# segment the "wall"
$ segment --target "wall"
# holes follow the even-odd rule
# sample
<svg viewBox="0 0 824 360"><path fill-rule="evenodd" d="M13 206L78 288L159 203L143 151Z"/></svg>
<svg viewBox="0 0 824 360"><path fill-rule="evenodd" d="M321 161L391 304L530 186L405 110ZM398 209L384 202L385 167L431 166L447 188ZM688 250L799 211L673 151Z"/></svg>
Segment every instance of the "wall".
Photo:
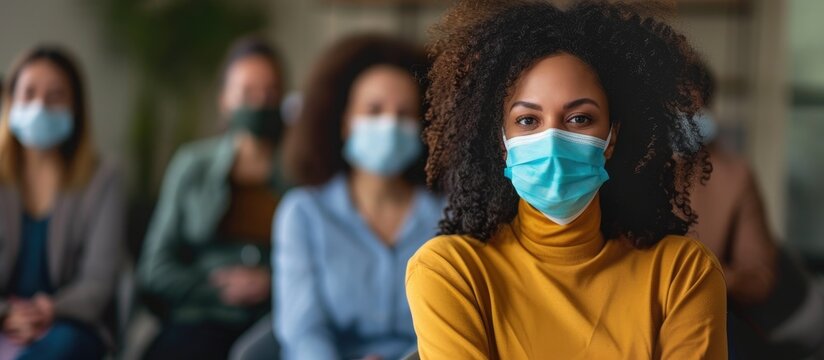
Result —
<svg viewBox="0 0 824 360"><path fill-rule="evenodd" d="M440 6L429 6L410 12L408 8L388 5L369 8L363 6L334 4L324 0L307 0L301 1L277 0L270 7L271 28L269 33L273 41L285 55L290 69L290 80L292 87L298 89L302 87L302 81L308 74L314 61L326 47L337 39L354 32L378 31L398 34L415 41L424 42L426 38L426 29L437 20L444 7Z"/></svg>
<svg viewBox="0 0 824 360"><path fill-rule="evenodd" d="M789 0L788 32L790 61L789 74L790 84L793 90L791 116L787 128L788 149L787 154L789 205L787 213L789 229L788 235L795 245L804 251L805 255L816 263L819 271L824 270L824 202L824 145L822 138L824 134L824 42L821 35L824 28L821 21L821 14L824 14L824 1L816 0Z"/></svg>

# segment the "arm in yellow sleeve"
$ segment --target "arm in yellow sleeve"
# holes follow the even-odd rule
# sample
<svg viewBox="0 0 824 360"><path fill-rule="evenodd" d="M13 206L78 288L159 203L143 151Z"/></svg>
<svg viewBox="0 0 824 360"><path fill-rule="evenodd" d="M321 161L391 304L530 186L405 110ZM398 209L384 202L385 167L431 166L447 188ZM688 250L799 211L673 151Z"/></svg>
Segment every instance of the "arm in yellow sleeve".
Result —
<svg viewBox="0 0 824 360"><path fill-rule="evenodd" d="M407 296L411 310L415 329L418 339L418 349L421 359L487 359L491 357L486 331L476 298L467 282L456 273L451 276L446 276L418 262L417 256L410 261L407 271L406 286Z"/></svg>
<svg viewBox="0 0 824 360"><path fill-rule="evenodd" d="M665 359L727 359L726 308L726 287L723 275L718 265L689 267L677 273L673 279L667 299L665 318L660 331L656 358Z"/></svg>

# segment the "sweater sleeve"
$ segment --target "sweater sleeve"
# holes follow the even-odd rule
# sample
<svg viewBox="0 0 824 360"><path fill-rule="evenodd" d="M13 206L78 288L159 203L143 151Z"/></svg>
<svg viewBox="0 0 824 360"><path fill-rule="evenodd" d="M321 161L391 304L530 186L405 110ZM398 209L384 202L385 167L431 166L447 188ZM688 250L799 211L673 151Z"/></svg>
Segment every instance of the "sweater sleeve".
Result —
<svg viewBox="0 0 824 360"><path fill-rule="evenodd" d="M667 359L727 359L726 308L726 286L722 271L709 252L709 250L693 252L678 268L673 275L666 301L664 319L660 331L656 358Z"/></svg>
<svg viewBox="0 0 824 360"><path fill-rule="evenodd" d="M71 318L90 323L97 322L106 306L113 298L117 279L120 274L125 236L125 207L124 196L120 178L116 173L112 172L102 188L100 195L92 207L94 211L89 218L88 234L85 239L86 243L81 256L78 276L66 286L58 290L54 297L54 309L57 316Z"/></svg>
<svg viewBox="0 0 824 360"><path fill-rule="evenodd" d="M435 270L420 261L428 255L436 255L427 251L425 246L410 261L407 269L406 282L407 297L412 314L415 330L418 340L418 349L421 359L488 359L491 355L486 331L481 313L471 287L461 276L446 269Z"/></svg>

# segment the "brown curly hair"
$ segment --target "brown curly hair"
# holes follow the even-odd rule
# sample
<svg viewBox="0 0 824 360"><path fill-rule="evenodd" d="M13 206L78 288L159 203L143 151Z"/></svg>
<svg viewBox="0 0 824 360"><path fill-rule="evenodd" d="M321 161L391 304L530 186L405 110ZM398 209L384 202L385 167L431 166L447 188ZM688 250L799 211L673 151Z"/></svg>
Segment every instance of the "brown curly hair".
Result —
<svg viewBox="0 0 824 360"><path fill-rule="evenodd" d="M349 36L340 40L321 56L309 78L304 95L303 102L304 106L298 119L287 134L284 147L284 160L289 176L295 183L303 185L318 185L324 183L341 171L348 171L349 167L342 157L343 140L341 136L345 112L351 88L358 76L368 69L378 65L388 65L407 70L420 84L420 100L424 99L425 80L431 64L423 48L397 38L378 34L358 34ZM413 165L403 174L405 179L414 184L425 184L424 165L427 157L422 155L417 163Z"/></svg>
<svg viewBox="0 0 824 360"><path fill-rule="evenodd" d="M501 224L511 222L517 212L518 195L504 173L505 164L501 134L504 102L521 74L541 59L554 54L568 53L588 64L598 76L610 103L610 121L621 127L612 158L605 165L611 179L601 187L602 231L607 238L627 237L636 247L650 246L669 234L684 234L697 219L689 204L689 186L697 176L706 180L711 169L706 153L699 150L677 154L674 150L699 133L691 116L700 108L693 95L704 91L703 78L693 71L697 57L685 38L663 22L641 14L647 11L629 3L583 2L562 10L544 1L513 0L468 0L457 2L433 28L430 53L435 59L429 78L427 124L424 135L431 151L426 167L429 184L448 190L448 204L439 228L442 234L466 234L483 241L490 240Z"/></svg>

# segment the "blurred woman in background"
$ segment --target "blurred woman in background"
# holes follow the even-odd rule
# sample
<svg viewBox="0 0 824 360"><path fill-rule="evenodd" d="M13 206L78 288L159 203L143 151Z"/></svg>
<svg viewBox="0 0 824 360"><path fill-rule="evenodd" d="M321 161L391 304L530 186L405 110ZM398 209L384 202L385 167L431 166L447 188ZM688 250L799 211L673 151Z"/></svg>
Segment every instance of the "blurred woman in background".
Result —
<svg viewBox="0 0 824 360"><path fill-rule="evenodd" d="M704 76L704 88L694 95L702 108L694 120L699 128L700 138L689 145L694 148L703 147L709 153L713 168L712 177L704 183L695 185L690 194L690 200L693 208L701 219L693 226L691 235L705 244L718 258L724 271L729 300L746 305L758 304L766 300L774 289L776 277L776 262L777 246L768 225L761 195L750 167L743 158L726 149L717 141L718 125L713 118L710 110L715 92L715 80L706 63L698 62L692 71L698 76Z"/></svg>
<svg viewBox="0 0 824 360"><path fill-rule="evenodd" d="M138 270L139 281L146 293L158 300L166 310L161 331L144 356L149 359L225 359L232 344L244 331L270 309L270 288L269 243L272 217L281 194L287 188L280 173L279 146L283 126L278 107L283 90L283 72L281 59L270 46L257 38L240 39L230 50L225 65L219 108L228 125L228 131L221 136L184 145L175 155L167 170L159 201L149 228Z"/></svg>
<svg viewBox="0 0 824 360"><path fill-rule="evenodd" d="M404 291L403 276L408 258L434 233L442 211L442 200L424 188L422 168L425 150L420 139L423 87L418 80L428 69L426 57L418 48L395 39L374 35L348 37L333 46L316 65L305 92L301 116L286 141L287 169L304 186L288 192L279 206L274 227L275 297L274 328L283 348L284 359L396 359L415 349L416 340Z"/></svg>
<svg viewBox="0 0 824 360"><path fill-rule="evenodd" d="M716 80L707 62L698 62L692 72L706 78L702 92L696 92L695 96L703 107L695 119L701 135L689 144L690 148L704 147L712 162L713 170L711 178L704 183L694 185L690 194L691 205L700 219L691 229L690 235L702 242L716 255L723 269L727 286L728 312L728 340L731 359L795 359L822 358L824 339L824 299L821 292L821 285L808 272L804 264L790 247L783 246L770 227L765 206L755 173L746 159L735 151L721 134L720 124L716 123L712 109Z"/></svg>
<svg viewBox="0 0 824 360"><path fill-rule="evenodd" d="M26 359L89 359L102 358L111 339L103 324L103 314L112 301L121 260L124 237L124 203L120 177L111 165L101 160L95 152L81 74L75 62L64 51L51 47L38 47L26 53L10 70L0 126L0 318L2 325L0 336L0 357Z"/></svg>

